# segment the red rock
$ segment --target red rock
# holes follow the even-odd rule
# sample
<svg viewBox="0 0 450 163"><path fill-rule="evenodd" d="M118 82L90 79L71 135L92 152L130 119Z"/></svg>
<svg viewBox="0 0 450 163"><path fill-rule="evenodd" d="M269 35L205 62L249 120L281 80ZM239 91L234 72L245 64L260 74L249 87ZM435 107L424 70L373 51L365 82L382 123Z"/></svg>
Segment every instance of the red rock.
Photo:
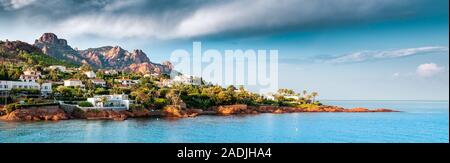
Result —
<svg viewBox="0 0 450 163"><path fill-rule="evenodd" d="M346 112L370 112L370 110L366 108L354 108L350 109L344 111Z"/></svg>
<svg viewBox="0 0 450 163"><path fill-rule="evenodd" d="M219 106L217 109L217 114L220 115L228 115L240 113L245 112L247 109L247 105L241 104L238 104L234 105L227 105Z"/></svg>

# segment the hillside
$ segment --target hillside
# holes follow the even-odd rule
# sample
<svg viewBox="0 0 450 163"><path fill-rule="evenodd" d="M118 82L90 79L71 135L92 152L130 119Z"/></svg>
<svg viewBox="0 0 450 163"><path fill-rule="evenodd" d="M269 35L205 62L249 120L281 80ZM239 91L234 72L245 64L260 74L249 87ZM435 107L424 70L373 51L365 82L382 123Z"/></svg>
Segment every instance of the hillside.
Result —
<svg viewBox="0 0 450 163"><path fill-rule="evenodd" d="M78 66L78 64L69 62L64 60L60 60L50 56L46 55L38 48L25 42L19 41L0 41L0 62L4 62L18 64L24 64L33 65L40 64L46 66L57 64L60 65L64 65L68 67Z"/></svg>

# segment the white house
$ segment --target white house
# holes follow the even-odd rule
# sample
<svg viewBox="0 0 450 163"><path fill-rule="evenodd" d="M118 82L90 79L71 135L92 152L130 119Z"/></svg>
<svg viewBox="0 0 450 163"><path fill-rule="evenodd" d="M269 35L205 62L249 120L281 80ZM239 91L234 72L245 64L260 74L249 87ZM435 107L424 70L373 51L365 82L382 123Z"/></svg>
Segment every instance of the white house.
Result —
<svg viewBox="0 0 450 163"><path fill-rule="evenodd" d="M201 78L185 75L178 75L174 77L173 80L174 83L179 83L195 85L200 85L201 81Z"/></svg>
<svg viewBox="0 0 450 163"><path fill-rule="evenodd" d="M128 95L97 95L99 96L95 96L92 98L88 98L87 101L93 104L96 109L107 109L120 110L124 109L128 110L130 105L132 102L132 101L128 99Z"/></svg>
<svg viewBox="0 0 450 163"><path fill-rule="evenodd" d="M291 99L298 100L301 98L299 96L293 95L285 95L284 98L287 99Z"/></svg>
<svg viewBox="0 0 450 163"><path fill-rule="evenodd" d="M94 71L87 71L83 73L89 78L96 78L96 75Z"/></svg>
<svg viewBox="0 0 450 163"><path fill-rule="evenodd" d="M64 82L64 86L70 86L77 87L75 86L84 87L84 85L81 80L75 79L68 79L70 80L65 80Z"/></svg>
<svg viewBox="0 0 450 163"><path fill-rule="evenodd" d="M20 80L23 82L36 82L39 78L40 80L41 74L41 72L32 70L31 69L27 69L29 70L24 71L22 75L20 76Z"/></svg>
<svg viewBox="0 0 450 163"><path fill-rule="evenodd" d="M119 73L115 70L106 70L105 69L104 74L109 75L115 75Z"/></svg>
<svg viewBox="0 0 450 163"><path fill-rule="evenodd" d="M99 86L106 87L106 81L102 79L90 79L91 82L95 85Z"/></svg>
<svg viewBox="0 0 450 163"><path fill-rule="evenodd" d="M266 93L268 94L263 94L264 97L269 100L275 100L275 96L271 93Z"/></svg>
<svg viewBox="0 0 450 163"><path fill-rule="evenodd" d="M41 94L50 94L52 91L52 84L50 83L44 83L41 85L38 83L31 81L32 82L26 81L7 81L1 80L0 83L0 91L10 91L13 89L36 89L41 91Z"/></svg>
<svg viewBox="0 0 450 163"><path fill-rule="evenodd" d="M57 65L51 65L53 66L49 66L48 69L53 70L57 70L62 72L66 72L66 67L65 66Z"/></svg>
<svg viewBox="0 0 450 163"><path fill-rule="evenodd" d="M139 80L124 79L118 79L116 80L122 84L120 85L127 86L131 86L139 83Z"/></svg>
<svg viewBox="0 0 450 163"><path fill-rule="evenodd" d="M174 81L167 79L162 80L164 81L159 82L159 86L162 87L172 87L174 83L172 82Z"/></svg>

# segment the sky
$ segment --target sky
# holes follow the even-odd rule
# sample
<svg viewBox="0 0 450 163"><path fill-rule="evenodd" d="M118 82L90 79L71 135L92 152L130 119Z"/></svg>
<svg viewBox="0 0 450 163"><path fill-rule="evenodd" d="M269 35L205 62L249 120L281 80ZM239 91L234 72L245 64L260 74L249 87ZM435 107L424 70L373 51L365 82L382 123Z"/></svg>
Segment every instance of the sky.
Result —
<svg viewBox="0 0 450 163"><path fill-rule="evenodd" d="M118 45L128 50L142 49L154 63L169 60L171 52L177 49L192 49L193 41L201 41L203 49L275 49L279 51L279 87L293 89L298 92L305 89L319 92L319 99L348 100L449 100L449 17L448 0L276 0L230 0L226 1L212 0L71 0L0 0L0 39L21 40L31 43L45 32L52 32L67 40L72 47L83 49L108 45Z"/></svg>

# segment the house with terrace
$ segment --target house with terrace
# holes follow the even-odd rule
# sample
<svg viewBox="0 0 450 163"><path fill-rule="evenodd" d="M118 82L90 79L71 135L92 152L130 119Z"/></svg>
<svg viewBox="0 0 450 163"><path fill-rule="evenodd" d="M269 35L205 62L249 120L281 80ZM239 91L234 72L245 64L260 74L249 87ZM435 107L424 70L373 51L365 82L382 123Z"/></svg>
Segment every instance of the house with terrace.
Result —
<svg viewBox="0 0 450 163"><path fill-rule="evenodd" d="M128 99L128 95L122 94L116 94L114 95L98 95L87 99L87 102L91 103L94 107L81 107L81 109L85 110L92 109L111 110L129 110L130 105L132 101Z"/></svg>

